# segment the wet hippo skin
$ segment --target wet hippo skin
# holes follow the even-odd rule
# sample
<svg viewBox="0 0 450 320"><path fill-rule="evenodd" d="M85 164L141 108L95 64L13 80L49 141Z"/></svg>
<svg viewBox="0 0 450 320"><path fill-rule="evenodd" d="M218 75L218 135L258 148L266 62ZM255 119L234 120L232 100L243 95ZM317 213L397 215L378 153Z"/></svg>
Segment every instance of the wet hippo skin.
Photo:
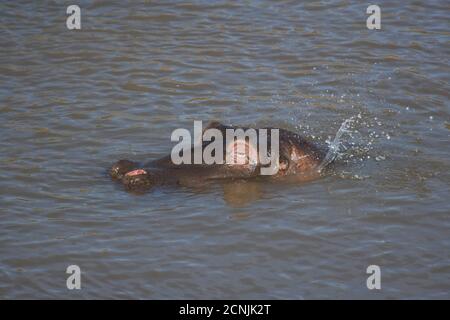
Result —
<svg viewBox="0 0 450 320"><path fill-rule="evenodd" d="M279 156L278 171L275 175L265 176L260 175L261 163L229 164L174 164L169 155L142 165L129 160L120 160L113 165L109 172L111 177L124 185L126 189L133 191L144 191L159 185L178 185L191 186L214 180L264 179L273 180L306 181L311 180L320 176L319 167L324 158L326 153L318 147L297 134L283 129L279 129ZM205 129L219 129L225 138L225 129L238 129L238 127L224 125L218 122L212 122ZM204 142L200 147L203 149L212 142ZM224 141L224 156L228 150ZM268 141L270 142L270 130L268 130ZM194 152L194 148L191 148L191 156Z"/></svg>

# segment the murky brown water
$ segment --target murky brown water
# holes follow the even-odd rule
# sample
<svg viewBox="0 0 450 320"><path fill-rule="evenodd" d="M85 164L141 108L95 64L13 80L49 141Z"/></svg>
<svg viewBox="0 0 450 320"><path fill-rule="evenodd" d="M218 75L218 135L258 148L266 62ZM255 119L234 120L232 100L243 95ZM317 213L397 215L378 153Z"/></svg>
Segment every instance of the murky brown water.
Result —
<svg viewBox="0 0 450 320"><path fill-rule="evenodd" d="M348 1L305 2L295 1L256 1L234 2L198 1L192 3L79 1L82 13L82 31L69 31L66 27L66 5L58 1L4 1L0 3L0 148L0 298L450 298L449 143L450 126L449 81L449 3L443 0L426 2L378 1L382 11L382 31L370 31L365 27L367 4ZM129 194L110 181L105 170L119 157L145 161L167 154L171 150L170 134L176 127L192 128L193 121L215 119L234 124L279 126L299 132L321 143L335 136L342 122L350 118L350 129L341 137L344 148L333 173L315 182L299 185L218 185L206 190L162 188L141 196ZM74 263L82 269L82 290L67 291L65 268ZM366 267L373 264L381 266L382 289L370 291L366 286Z"/></svg>

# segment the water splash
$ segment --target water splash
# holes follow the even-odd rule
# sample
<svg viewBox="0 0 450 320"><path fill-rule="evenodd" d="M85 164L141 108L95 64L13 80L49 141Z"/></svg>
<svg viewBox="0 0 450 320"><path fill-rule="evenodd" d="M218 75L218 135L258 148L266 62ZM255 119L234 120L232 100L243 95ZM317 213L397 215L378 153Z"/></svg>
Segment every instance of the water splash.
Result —
<svg viewBox="0 0 450 320"><path fill-rule="evenodd" d="M352 132L349 130L354 121L354 117L350 117L352 118L347 119L342 123L333 140L331 141L326 141L329 145L328 151L326 155L321 163L318 168L319 173L339 156L343 147L342 136L346 133Z"/></svg>

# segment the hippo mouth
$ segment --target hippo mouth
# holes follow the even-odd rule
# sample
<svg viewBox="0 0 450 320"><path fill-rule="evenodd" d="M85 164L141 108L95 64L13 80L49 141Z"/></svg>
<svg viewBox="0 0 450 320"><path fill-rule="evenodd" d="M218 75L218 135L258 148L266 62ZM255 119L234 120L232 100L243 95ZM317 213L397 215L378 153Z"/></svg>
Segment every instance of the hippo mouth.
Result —
<svg viewBox="0 0 450 320"><path fill-rule="evenodd" d="M148 174L146 173L148 172L143 169L137 169L126 173L125 176L131 177L134 176L143 175Z"/></svg>
<svg viewBox="0 0 450 320"><path fill-rule="evenodd" d="M135 191L137 192L146 190L152 187L154 183L153 179L147 171L143 169L136 169L126 173L122 178L122 182L126 188L131 191Z"/></svg>

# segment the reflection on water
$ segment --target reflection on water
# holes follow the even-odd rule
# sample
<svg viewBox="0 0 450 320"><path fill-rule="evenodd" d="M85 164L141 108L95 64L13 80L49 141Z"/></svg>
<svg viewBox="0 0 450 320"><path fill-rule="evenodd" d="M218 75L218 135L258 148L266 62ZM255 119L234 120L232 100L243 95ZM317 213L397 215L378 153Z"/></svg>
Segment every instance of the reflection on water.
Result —
<svg viewBox="0 0 450 320"><path fill-rule="evenodd" d="M119 3L81 1L82 31L66 30L64 5L57 2L1 2L0 101L0 187L1 193L0 298L450 298L449 225L449 89L448 2L437 0L425 3L381 1L382 29L376 32L365 28L367 4L342 2L248 1L244 3L218 1ZM194 120L215 120L238 125L281 127L304 135L320 144L340 145L334 165L321 179L303 183L238 182L185 188L161 187L142 195L128 193L110 180L105 171L116 159L127 158L145 162L166 154L171 150L170 133L178 127L191 128ZM373 263L382 267L382 290L370 292L366 286L366 268ZM66 268L73 263L82 269L82 290L66 290Z"/></svg>
<svg viewBox="0 0 450 320"><path fill-rule="evenodd" d="M248 204L261 198L261 187L260 183L251 181L246 181L236 181L223 184L223 195L225 202L231 206L239 207L244 206Z"/></svg>

